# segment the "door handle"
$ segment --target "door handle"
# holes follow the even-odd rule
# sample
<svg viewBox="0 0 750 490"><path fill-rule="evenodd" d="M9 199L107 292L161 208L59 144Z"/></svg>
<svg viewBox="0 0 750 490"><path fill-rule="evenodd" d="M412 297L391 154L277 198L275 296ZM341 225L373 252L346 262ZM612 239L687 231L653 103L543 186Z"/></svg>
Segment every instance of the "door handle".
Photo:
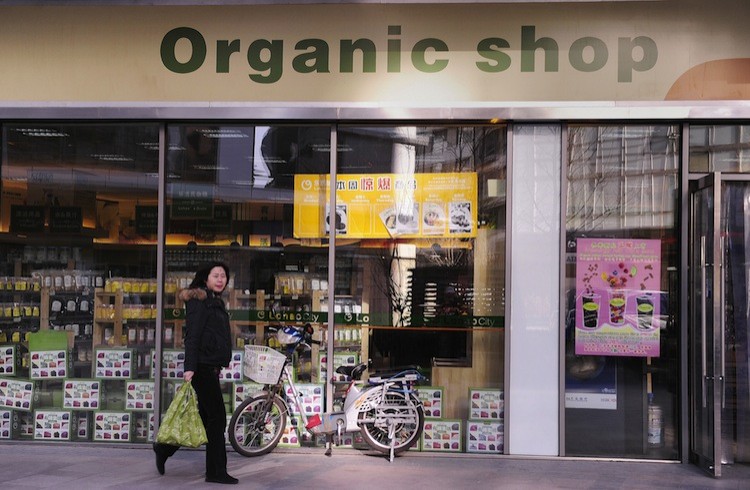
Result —
<svg viewBox="0 0 750 490"><path fill-rule="evenodd" d="M700 298L701 310L701 368L702 372L701 381L702 388L701 392L702 398L702 407L706 408L707 404L706 393L706 367L707 363L706 354L706 325L707 321L706 302L707 299L705 290L706 280L706 236L700 236L700 252L701 274Z"/></svg>
<svg viewBox="0 0 750 490"><path fill-rule="evenodd" d="M720 331L720 349L721 389L722 409L725 408L725 381L726 377L725 354L726 350L725 333L726 310L725 291L725 236L720 237L720 260L719 264L720 276L720 284L719 282L721 307L720 309L721 317L719 325Z"/></svg>

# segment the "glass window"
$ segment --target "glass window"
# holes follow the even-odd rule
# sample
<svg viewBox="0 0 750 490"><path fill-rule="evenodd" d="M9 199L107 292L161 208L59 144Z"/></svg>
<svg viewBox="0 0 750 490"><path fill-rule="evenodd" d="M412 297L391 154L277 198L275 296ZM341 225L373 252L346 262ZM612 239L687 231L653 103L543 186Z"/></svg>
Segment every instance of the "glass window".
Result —
<svg viewBox="0 0 750 490"><path fill-rule="evenodd" d="M566 270L565 381L565 450L567 455L674 459L678 457L678 398L679 334L677 326L678 298L678 240L677 215L679 168L679 127L670 125L656 126L571 126L568 135L566 236L567 248Z"/></svg>
<svg viewBox="0 0 750 490"><path fill-rule="evenodd" d="M690 172L700 173L713 172L745 173L750 171L750 126L734 125L690 125L690 151L689 166Z"/></svg>
<svg viewBox="0 0 750 490"><path fill-rule="evenodd" d="M156 244L159 126L151 124L39 124L30 122L3 126L2 195L0 202L0 253L4 258L0 275L0 342L2 349L0 368L7 402L11 397L18 430L1 437L57 441L147 441L153 406L154 387L150 371L156 328Z"/></svg>
<svg viewBox="0 0 750 490"><path fill-rule="evenodd" d="M231 414L236 405L259 387L243 376L242 361L245 345L256 344L279 348L271 329L284 325L312 324L319 340L326 321L328 262L328 239L319 231L313 238L304 234L304 223L322 215L324 205L315 194L312 203L297 204L298 191L307 185L301 175L328 175L330 167L330 126L266 126L207 124L203 125L169 125L168 130L167 175L165 320L162 370L164 386L163 407L167 406L183 374L184 302L178 298L179 291L188 287L197 269L213 261L225 262L230 270L230 281L223 297L231 316L233 355L231 366L221 372L227 414ZM325 378L320 370L320 351L317 345L294 362L297 381L321 387ZM285 439L283 443L299 444L300 440ZM323 397L317 397L319 411L323 407Z"/></svg>
<svg viewBox="0 0 750 490"><path fill-rule="evenodd" d="M467 451L502 452L503 388L506 173L506 127L500 126L339 126L338 153L336 216L336 350L347 352L355 339L363 338L361 359L371 359L374 370L391 370L414 364L425 372L434 388L419 389L427 398L426 416L452 420L484 419L492 423L485 429L469 424L468 429L494 431L490 443L470 442Z"/></svg>

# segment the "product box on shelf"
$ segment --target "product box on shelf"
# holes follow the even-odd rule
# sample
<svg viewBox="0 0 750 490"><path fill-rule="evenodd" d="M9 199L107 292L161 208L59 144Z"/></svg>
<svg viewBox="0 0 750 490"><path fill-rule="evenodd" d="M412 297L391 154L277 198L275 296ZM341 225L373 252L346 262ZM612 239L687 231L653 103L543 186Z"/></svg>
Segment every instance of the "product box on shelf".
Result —
<svg viewBox="0 0 750 490"><path fill-rule="evenodd" d="M0 439L11 439L13 434L12 430L13 426L13 415L11 410L0 409Z"/></svg>
<svg viewBox="0 0 750 490"><path fill-rule="evenodd" d="M37 332L32 332L27 335L28 340L29 358L29 375L30 379L61 379L70 375L68 350L69 346L69 332L53 330L41 330Z"/></svg>
<svg viewBox="0 0 750 490"><path fill-rule="evenodd" d="M417 395L423 405L424 415L426 419L437 418L441 418L443 413L444 387L424 386L418 386Z"/></svg>
<svg viewBox="0 0 750 490"><path fill-rule="evenodd" d="M72 433L72 438L79 441L90 440L91 436L91 426L93 418L93 412L79 411L80 412L73 411L73 417L77 424L76 429Z"/></svg>
<svg viewBox="0 0 750 490"><path fill-rule="evenodd" d="M334 355L333 365L334 365L334 374L331 376L337 381L346 381L346 376L341 374L335 373L335 369L341 366L356 366L359 358L359 352L346 351L344 352L336 352ZM318 374L318 382L322 383L326 380L327 374L327 353L323 352L319 352Z"/></svg>
<svg viewBox="0 0 750 490"><path fill-rule="evenodd" d="M161 374L163 379L182 379L184 375L184 368L185 354L183 350L173 349L164 349L162 352L162 367ZM151 378L154 378L155 371L155 366L156 352L152 350Z"/></svg>
<svg viewBox="0 0 750 490"><path fill-rule="evenodd" d="M97 410L101 408L102 390L103 389L101 380L69 379L63 380L63 401L62 408L66 409L81 410Z"/></svg>
<svg viewBox="0 0 750 490"><path fill-rule="evenodd" d="M30 351L29 356L29 366L30 370L29 375L30 379L61 379L70 375L69 371L67 350L46 350L44 351Z"/></svg>
<svg viewBox="0 0 750 490"><path fill-rule="evenodd" d="M237 350L233 351L229 366L221 370L220 375L220 380L227 382L240 382L242 379L242 374L244 351Z"/></svg>
<svg viewBox="0 0 750 490"><path fill-rule="evenodd" d="M131 438L131 423L132 415L130 412L108 411L98 411L94 413L94 441L113 442L130 442Z"/></svg>
<svg viewBox="0 0 750 490"><path fill-rule="evenodd" d="M34 440L65 441L70 440L73 428L71 411L51 410L36 410L34 413Z"/></svg>
<svg viewBox="0 0 750 490"><path fill-rule="evenodd" d="M154 441L150 438L153 431L153 412L137 412L133 414L133 424L134 428L133 437L135 440L146 441Z"/></svg>
<svg viewBox="0 0 750 490"><path fill-rule="evenodd" d="M298 415L303 411L308 417L315 414L322 414L324 407L324 401L325 389L323 384L296 384L300 399L295 401L292 390L290 385L285 385L284 390L291 414Z"/></svg>
<svg viewBox="0 0 750 490"><path fill-rule="evenodd" d="M504 412L504 395L502 390L475 388L469 388L469 420L503 420Z"/></svg>
<svg viewBox="0 0 750 490"><path fill-rule="evenodd" d="M504 446L504 423L500 421L470 420L466 422L466 451L473 453L483 453L502 454Z"/></svg>
<svg viewBox="0 0 750 490"><path fill-rule="evenodd" d="M28 411L32 410L32 403L34 395L34 383L28 380L5 378L0 378L0 406L7 409L10 408L17 410Z"/></svg>
<svg viewBox="0 0 750 490"><path fill-rule="evenodd" d="M24 439L34 439L34 412L19 411L15 410L13 412L13 438Z"/></svg>
<svg viewBox="0 0 750 490"><path fill-rule="evenodd" d="M422 451L457 452L461 452L462 436L462 421L458 419L447 419L443 420L427 420L424 424L424 428L421 439Z"/></svg>
<svg viewBox="0 0 750 490"><path fill-rule="evenodd" d="M5 345L0 345L0 376L16 376L21 365L21 357L18 352L18 346L14 344L7 344Z"/></svg>
<svg viewBox="0 0 750 490"><path fill-rule="evenodd" d="M133 371L133 352L131 349L119 348L101 348L95 350L94 377L101 379L130 379Z"/></svg>
<svg viewBox="0 0 750 490"><path fill-rule="evenodd" d="M160 405L162 414L165 414L172 400L174 399L175 395L183 383L182 379L177 380L165 380L164 386L164 391L162 391L163 397L163 401Z"/></svg>
<svg viewBox="0 0 750 490"><path fill-rule="evenodd" d="M264 385L258 383L245 382L241 383L235 383L233 386L233 399L232 410L236 409L245 399L253 395L262 391L264 387Z"/></svg>
<svg viewBox="0 0 750 490"><path fill-rule="evenodd" d="M152 411L154 407L155 389L155 385L153 381L131 381L126 382L126 389L125 410L143 411Z"/></svg>
<svg viewBox="0 0 750 490"><path fill-rule="evenodd" d="M279 443L279 447L300 447L301 443L300 438L300 430L305 430L301 420L298 416L292 414L288 414L285 427Z"/></svg>

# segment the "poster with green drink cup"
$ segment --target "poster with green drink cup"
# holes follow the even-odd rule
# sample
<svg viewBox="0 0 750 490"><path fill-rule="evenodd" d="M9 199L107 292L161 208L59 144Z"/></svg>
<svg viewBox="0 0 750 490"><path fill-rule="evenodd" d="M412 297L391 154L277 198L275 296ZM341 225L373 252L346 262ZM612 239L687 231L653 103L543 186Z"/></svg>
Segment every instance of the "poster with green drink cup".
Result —
<svg viewBox="0 0 750 490"><path fill-rule="evenodd" d="M575 353L579 355L627 356L636 357L659 357L659 330L660 300L661 240L635 239L581 238L576 241Z"/></svg>

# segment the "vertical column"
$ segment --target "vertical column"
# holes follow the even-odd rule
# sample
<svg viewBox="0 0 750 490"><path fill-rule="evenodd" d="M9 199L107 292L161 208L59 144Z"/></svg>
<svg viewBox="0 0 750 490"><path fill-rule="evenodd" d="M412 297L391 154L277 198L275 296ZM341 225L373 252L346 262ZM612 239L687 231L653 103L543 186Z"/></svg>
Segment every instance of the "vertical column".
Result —
<svg viewBox="0 0 750 490"><path fill-rule="evenodd" d="M559 455L559 365L560 341L559 324L560 294L560 215L561 129L559 125L524 125L513 127L511 163L511 209L509 315L509 382L506 401L507 453L530 455Z"/></svg>

